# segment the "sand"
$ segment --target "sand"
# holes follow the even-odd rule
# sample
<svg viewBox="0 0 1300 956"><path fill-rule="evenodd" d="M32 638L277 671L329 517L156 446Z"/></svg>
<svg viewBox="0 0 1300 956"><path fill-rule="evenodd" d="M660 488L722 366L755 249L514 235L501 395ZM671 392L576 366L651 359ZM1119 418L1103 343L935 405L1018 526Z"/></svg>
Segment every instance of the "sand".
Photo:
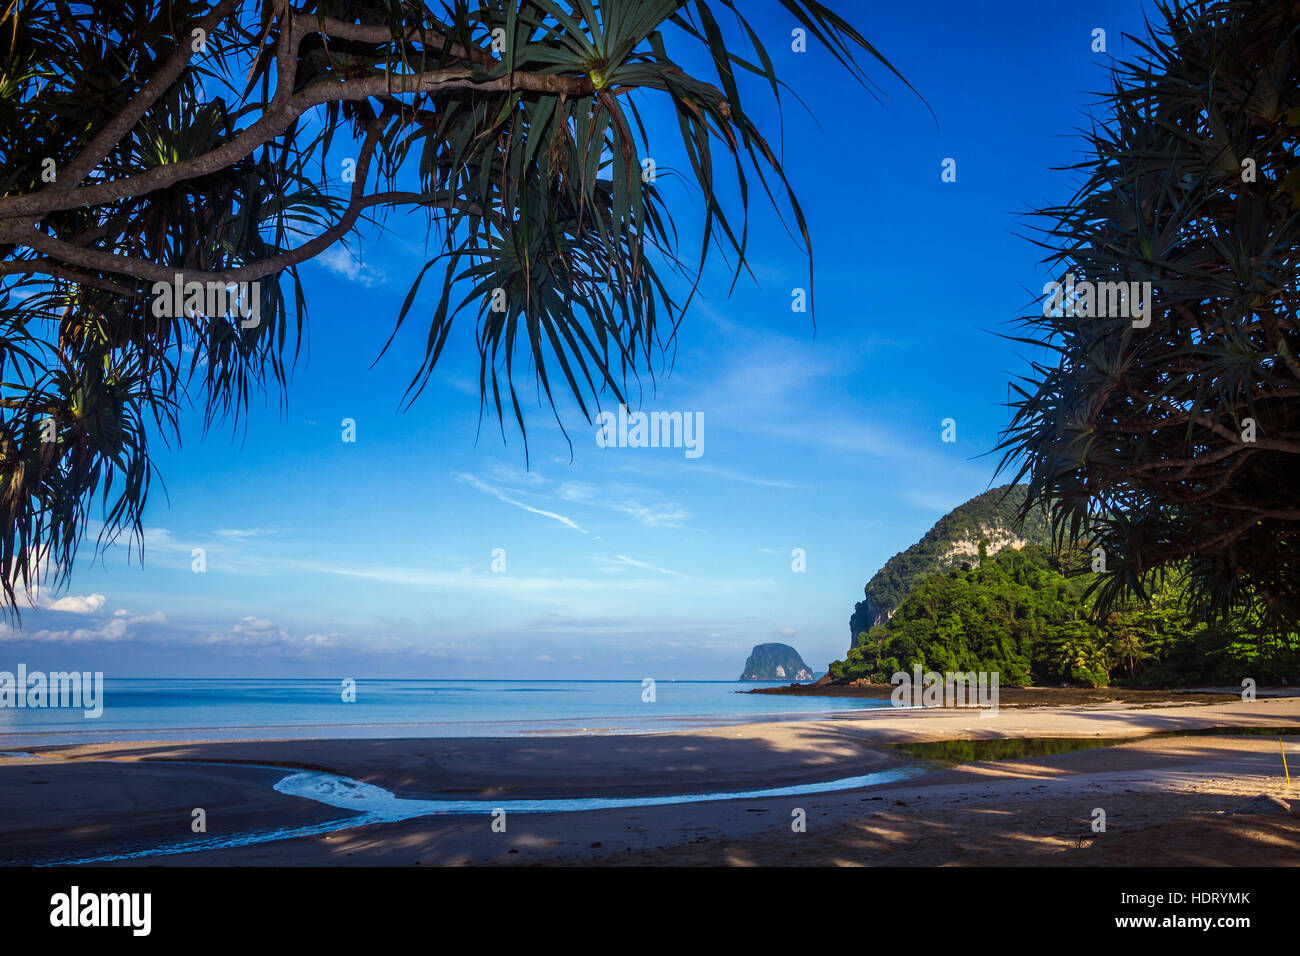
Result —
<svg viewBox="0 0 1300 956"><path fill-rule="evenodd" d="M1175 736L1043 758L934 768L910 779L858 791L566 813L510 814L505 833L492 832L490 816L425 817L239 847L134 859L131 863L179 865L789 865L1165 865L1184 864L1285 865L1300 861L1300 815L1224 814L1263 792L1300 805L1300 777L1287 788L1276 737ZM1121 736L1203 727L1300 724L1300 698L1162 706L1124 704L1005 710L990 720L970 711L868 711L827 719L751 724L670 733L615 736L145 743L34 748L41 758L0 758L0 860L89 856L109 848L151 846L191 839L192 809L206 809L209 836L348 818L350 814L270 789L283 772L257 765L325 770L383 787L403 797L496 799L669 794L769 788L867 773L915 763L884 745L907 740L1034 736ZM1300 772L1300 736L1290 736L1293 769ZM1092 831L1096 808L1106 811L1106 832ZM790 827L795 810L807 819L804 833Z"/></svg>

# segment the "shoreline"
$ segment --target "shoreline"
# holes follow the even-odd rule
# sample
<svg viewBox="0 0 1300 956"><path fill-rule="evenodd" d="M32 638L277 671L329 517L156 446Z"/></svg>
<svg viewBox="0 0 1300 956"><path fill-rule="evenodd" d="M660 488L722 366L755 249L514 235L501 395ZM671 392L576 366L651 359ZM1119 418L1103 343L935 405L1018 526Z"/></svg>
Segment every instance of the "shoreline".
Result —
<svg viewBox="0 0 1300 956"><path fill-rule="evenodd" d="M887 704L895 686L887 684L832 685L808 682L735 690L736 694L881 701L880 706L836 707L830 703L820 710L708 712L651 716L617 716L555 717L393 722L379 721L257 724L159 728L142 727L13 729L0 730L0 750L102 744L256 742L272 740L352 740L502 737L524 739L547 736L632 735L678 732L754 724L876 717L895 710ZM1241 698L1233 688L1188 688L1154 689L1030 687L1001 687L999 707L1012 708L1123 704L1142 707L1228 703ZM1259 688L1258 700L1300 696L1300 688Z"/></svg>
<svg viewBox="0 0 1300 956"><path fill-rule="evenodd" d="M223 743L304 740L451 739L477 739L485 737L524 739L546 736L630 735L665 733L749 724L841 719L845 715L864 715L891 708L862 707L808 711L779 711L668 715L630 719L623 717L548 718L384 723L380 722L217 726L178 728L113 728L102 730L32 730L0 732L0 752L8 748L20 749L102 744L165 743ZM375 732L327 736L310 735L313 730L369 730ZM428 733L443 728L498 731L494 733ZM546 727L541 724L591 725L607 722L612 726ZM260 732L276 730L290 732L285 736L254 736ZM421 733L396 733L417 729ZM513 732L504 732L512 727L521 728ZM216 731L219 736L202 736Z"/></svg>
<svg viewBox="0 0 1300 956"><path fill-rule="evenodd" d="M998 688L999 707L1010 708L1120 703L1150 706L1195 703L1226 703L1232 700L1240 700L1240 690L1228 688L1070 688L1031 686L1002 686ZM897 687L891 684L859 683L846 684L793 683L776 687L755 688L741 693L779 696L869 699L888 699ZM1258 700L1295 696L1296 688L1258 688Z"/></svg>
<svg viewBox="0 0 1300 956"><path fill-rule="evenodd" d="M120 728L73 730L8 730L0 732L0 751L107 744L189 744L313 740L460 739L501 738L514 739L599 735L620 736L682 732L756 724L877 718L897 711L885 703L895 688L887 684L824 685L801 683L734 691L738 694L880 700L882 706L802 711L776 711L682 714L629 718L624 716L442 721L237 725L170 728ZM1140 707L1180 707L1240 701L1240 694L1219 688L1149 689L1001 687L999 707L1009 709L1119 704ZM1300 688L1260 688L1258 700L1300 696ZM353 731L330 736L316 731ZM285 731L276 735L265 735L265 731ZM469 732L436 733L448 729Z"/></svg>
<svg viewBox="0 0 1300 956"><path fill-rule="evenodd" d="M272 790L285 768L323 771L382 788L401 798L493 800L624 797L761 790L861 775L918 763L886 745L897 742L1031 736L1135 738L1118 746L1012 761L928 766L920 776L856 790L658 806L512 815L507 833L493 833L486 817L427 816L174 856L145 855L126 864L219 865L706 863L781 862L926 865L967 862L967 848L987 843L994 824L1012 857L1023 862L1064 851L1058 829L1092 845L1086 803L1114 807L1121 834L1139 817L1150 826L1190 827L1204 839L1206 826L1233 845L1247 839L1263 866L1275 858L1300 860L1300 817L1218 816L1262 792L1300 801L1300 788L1285 789L1277 738L1209 736L1138 740L1145 733L1229 726L1297 726L1291 745L1300 748L1300 698L1160 707L1112 704L1007 710L990 719L968 711L875 709L846 715L646 734L521 737L370 738L107 743L35 748L36 756L0 758L0 859L13 860L56 845L64 859L91 857L105 846L169 845L189 839L192 808L205 808L210 838L252 830L313 826L347 816L346 811ZM1195 848L1180 841L1140 851L1154 865ZM792 807L807 811L808 834L793 834L788 824ZM949 835L928 848L914 836L939 830ZM1136 852L1137 830L1111 842ZM884 819L894 828L888 841L876 833ZM1267 840L1255 832L1262 819L1271 829Z"/></svg>

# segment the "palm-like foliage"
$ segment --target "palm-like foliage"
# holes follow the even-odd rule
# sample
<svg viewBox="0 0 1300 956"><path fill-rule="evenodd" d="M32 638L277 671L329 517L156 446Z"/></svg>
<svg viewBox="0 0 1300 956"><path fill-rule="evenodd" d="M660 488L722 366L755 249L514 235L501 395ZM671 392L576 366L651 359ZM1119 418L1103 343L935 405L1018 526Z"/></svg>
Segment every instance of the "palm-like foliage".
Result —
<svg viewBox="0 0 1300 956"><path fill-rule="evenodd" d="M554 410L557 380L588 416L605 395L618 400L670 342L710 253L727 255L738 278L746 268L749 190L756 185L781 211L812 260L804 217L776 153L750 118L738 78L748 73L779 99L784 85L738 0L448 0L444 5L378 0L307 2L221 0L212 8L192 0L120 0L116 5L26 0L0 5L0 340L0 583L9 604L47 561L56 576L67 573L96 494L102 501L104 536L139 532L151 474L148 436L175 437L178 409L197 397L211 423L240 416L251 393L283 384L300 342L307 303L297 266L392 208L424 210L436 252L415 277L396 324L410 321L422 282L441 287L408 395L416 398L438 361L458 316L476 320L484 408L525 427L517 381L533 373ZM656 181L643 176L642 160L654 156L643 111L647 96L666 102L703 202L698 261L681 261L674 220ZM259 323L249 326L234 315L154 314L150 289L180 273L186 282L258 282ZM856 56L883 58L845 21L816 0L778 0L779 6L865 84ZM706 52L711 75L689 73L669 48ZM719 199L719 163L741 196L738 210ZM335 170L341 155L355 160L355 181L342 184Z"/></svg>
<svg viewBox="0 0 1300 956"><path fill-rule="evenodd" d="M1111 636L1108 646L1116 661L1126 663L1127 674L1131 677L1135 675L1139 662L1148 658L1150 654L1146 647L1142 633L1137 626L1124 619L1122 615L1113 612L1106 623Z"/></svg>
<svg viewBox="0 0 1300 956"><path fill-rule="evenodd" d="M1050 504L1055 536L1104 548L1108 566L1097 582L1099 615L1130 594L1145 597L1162 572L1185 564L1192 595L1201 613L1214 615L1257 600L1277 619L1300 619L1300 379L1297 268L1300 264L1300 8L1290 0L1171 0L1157 6L1164 23L1142 42L1140 59L1116 66L1103 119L1088 132L1083 185L1066 205L1041 212L1050 222L1042 239L1055 275L1098 281L1151 282L1155 293L1149 328L1136 327L1130 318L1032 314L1024 340L1047 350L1014 390L1012 423L1003 437L1003 467L1015 465L1031 486L1027 504Z"/></svg>

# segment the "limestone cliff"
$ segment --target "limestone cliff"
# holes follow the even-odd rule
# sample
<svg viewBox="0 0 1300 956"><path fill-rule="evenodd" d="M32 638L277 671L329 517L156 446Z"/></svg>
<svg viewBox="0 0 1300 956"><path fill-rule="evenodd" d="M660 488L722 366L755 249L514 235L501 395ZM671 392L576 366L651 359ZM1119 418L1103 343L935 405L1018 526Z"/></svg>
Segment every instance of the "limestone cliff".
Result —
<svg viewBox="0 0 1300 956"><path fill-rule="evenodd" d="M813 680L814 674L806 665L796 650L788 645L779 643L766 643L755 646L746 662L740 680L772 681L777 680L798 681Z"/></svg>

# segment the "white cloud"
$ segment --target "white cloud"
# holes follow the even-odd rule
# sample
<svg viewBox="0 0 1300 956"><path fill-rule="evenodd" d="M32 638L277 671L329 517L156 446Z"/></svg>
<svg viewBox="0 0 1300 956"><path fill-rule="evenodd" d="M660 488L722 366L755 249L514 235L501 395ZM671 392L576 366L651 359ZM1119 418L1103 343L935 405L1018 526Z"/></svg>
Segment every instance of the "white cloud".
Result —
<svg viewBox="0 0 1300 956"><path fill-rule="evenodd" d="M275 626L270 620L256 618L252 616L246 616L233 626L232 630L237 633L259 633L273 630Z"/></svg>
<svg viewBox="0 0 1300 956"><path fill-rule="evenodd" d="M60 629L42 628L34 630L17 630L6 624L0 623L0 640L17 643L55 644L106 643L120 642L126 637L128 625L126 619L115 617L103 621L93 627L82 627L70 629Z"/></svg>
<svg viewBox="0 0 1300 956"><path fill-rule="evenodd" d="M78 596L70 595L54 601L46 606L49 610L83 614L90 614L102 609L107 599L101 594L90 594L92 595Z"/></svg>
<svg viewBox="0 0 1300 956"><path fill-rule="evenodd" d="M386 634L345 635L310 631L302 634L269 620L249 615L227 626L197 621L169 623L161 612L131 618L116 616L99 621L92 627L63 628L38 626L31 617L24 617L22 630L0 621L0 643L7 645L115 645L122 644L165 649L168 653L184 648L235 657L320 662L358 653L368 660L379 654L392 655L406 661L416 657L467 660L476 659L475 647L465 642L418 641Z"/></svg>
<svg viewBox="0 0 1300 956"><path fill-rule="evenodd" d="M341 245L335 245L312 260L330 271L367 288L387 281L382 271L363 264L347 249Z"/></svg>
<svg viewBox="0 0 1300 956"><path fill-rule="evenodd" d="M69 595L53 600L38 586L34 585L27 590L27 600L31 606L45 610L77 614L92 614L102 609L107 601L103 594Z"/></svg>

